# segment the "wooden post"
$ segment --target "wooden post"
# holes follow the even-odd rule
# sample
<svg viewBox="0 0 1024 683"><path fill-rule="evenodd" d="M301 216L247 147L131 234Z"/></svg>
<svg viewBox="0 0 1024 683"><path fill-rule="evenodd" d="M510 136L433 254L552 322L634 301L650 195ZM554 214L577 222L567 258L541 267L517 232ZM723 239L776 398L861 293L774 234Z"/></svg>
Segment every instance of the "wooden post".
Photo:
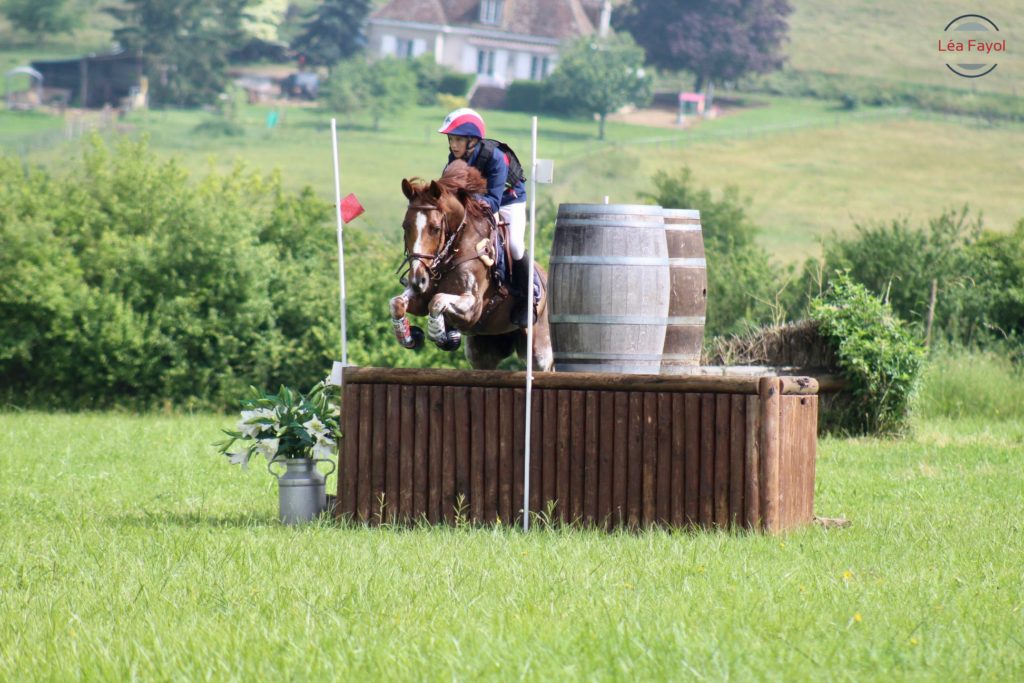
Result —
<svg viewBox="0 0 1024 683"><path fill-rule="evenodd" d="M781 415L781 381L776 377L759 379L759 390L761 423L760 438L761 480L761 514L765 531L774 532L780 530L779 504L780 421Z"/></svg>
<svg viewBox="0 0 1024 683"><path fill-rule="evenodd" d="M930 340L931 334L937 295L937 279L933 278L931 282L931 290L930 294L929 305L926 322L926 331L925 346L926 348L930 347Z"/></svg>

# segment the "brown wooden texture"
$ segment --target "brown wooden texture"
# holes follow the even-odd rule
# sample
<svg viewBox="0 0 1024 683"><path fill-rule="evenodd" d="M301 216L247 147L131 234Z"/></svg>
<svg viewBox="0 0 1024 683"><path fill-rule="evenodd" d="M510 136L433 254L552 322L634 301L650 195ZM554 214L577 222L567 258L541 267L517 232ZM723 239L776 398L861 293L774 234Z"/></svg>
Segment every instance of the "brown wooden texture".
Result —
<svg viewBox="0 0 1024 683"><path fill-rule="evenodd" d="M743 397L746 403L744 457L744 466L745 488L744 494L745 512L745 526L751 529L759 529L761 525L760 504L760 464L759 451L760 433L759 410L759 398L753 396Z"/></svg>
<svg viewBox="0 0 1024 683"><path fill-rule="evenodd" d="M780 423L781 416L780 383L778 378L762 378L760 382L760 405L761 427L760 443L761 477L761 512L764 528L772 532L780 531L779 502Z"/></svg>
<svg viewBox="0 0 1024 683"><path fill-rule="evenodd" d="M672 449L673 445L672 430L673 426L672 413L672 395L662 392L657 395L658 412L657 417L657 469L655 477L656 517L657 523L664 525L672 525Z"/></svg>
<svg viewBox="0 0 1024 683"><path fill-rule="evenodd" d="M602 390L615 391L664 391L757 394L758 378L745 376L689 375L678 376L656 375L631 375L567 372L534 372L534 389ZM349 367L344 370L344 383L349 384L383 383L390 384L436 386L461 386L511 388L525 386L525 373L519 372L446 370L432 369ZM794 391L805 391L793 378L787 385ZM813 378L805 378L810 382L814 382Z"/></svg>
<svg viewBox="0 0 1024 683"><path fill-rule="evenodd" d="M414 516L413 497L413 477L416 430L415 417L415 401L416 387L402 386L400 390L400 453L398 506L400 519L409 520Z"/></svg>
<svg viewBox="0 0 1024 683"><path fill-rule="evenodd" d="M371 500L371 483L373 448L373 393L374 385L362 385L360 389L360 403L359 456L357 487L357 500L356 515L358 519L365 521L369 519Z"/></svg>
<svg viewBox="0 0 1024 683"><path fill-rule="evenodd" d="M499 390L499 431L498 468L496 475L498 486L498 505L497 514L504 524L508 524L513 518L512 486L513 482L513 452L515 416L513 412L514 400L513 390Z"/></svg>
<svg viewBox="0 0 1024 683"><path fill-rule="evenodd" d="M543 436L543 427L544 399L545 391L533 391L531 411L531 432L529 436L531 445L530 460L530 480L529 505L531 513L543 510L543 493L544 489L543 468L544 455Z"/></svg>
<svg viewBox="0 0 1024 683"><path fill-rule="evenodd" d="M700 425L699 521L702 526L709 527L713 525L715 520L714 501L715 450L716 406L714 394L702 394L700 398L701 404Z"/></svg>
<svg viewBox="0 0 1024 683"><path fill-rule="evenodd" d="M654 524L657 519L657 492L655 487L657 470L658 444L658 425L657 394L652 392L644 392L643 397L643 437L641 483L641 505L642 523L646 526Z"/></svg>
<svg viewBox="0 0 1024 683"><path fill-rule="evenodd" d="M781 409L780 440L786 445L780 451L779 480L780 508L779 513L779 527L784 530L812 522L814 515L813 506L816 452L817 396L782 396Z"/></svg>
<svg viewBox="0 0 1024 683"><path fill-rule="evenodd" d="M558 407L556 390L544 390L543 395L543 412L542 437L543 459L542 478L543 492L539 510L544 511L553 503L557 501L557 473L556 469L557 429L557 411Z"/></svg>
<svg viewBox="0 0 1024 683"><path fill-rule="evenodd" d="M643 449L643 402L644 394L640 392L630 392L629 397L626 496L627 524L631 527L639 526L642 516L642 499L643 489L642 485Z"/></svg>
<svg viewBox="0 0 1024 683"><path fill-rule="evenodd" d="M744 463L746 416L746 403L747 397L737 395L729 396L731 407L730 425L729 484L729 524L741 527L744 521Z"/></svg>
<svg viewBox="0 0 1024 683"><path fill-rule="evenodd" d="M570 471L571 401L571 392L567 390L558 390L557 395L557 410L556 447L555 456L557 465L555 469L557 479L556 490L557 510L562 521L571 521L570 480Z"/></svg>
<svg viewBox="0 0 1024 683"><path fill-rule="evenodd" d="M597 477L598 482L595 521L602 526L611 523L614 506L613 486L614 476L615 410L615 396L613 392L604 391L598 393L599 411L599 435Z"/></svg>
<svg viewBox="0 0 1024 683"><path fill-rule="evenodd" d="M484 486L483 515L482 520L490 523L496 521L498 505L497 488L500 426L499 413L499 389L491 387L484 389L485 409L485 421L484 434L485 440L484 463Z"/></svg>
<svg viewBox="0 0 1024 683"><path fill-rule="evenodd" d="M730 467L731 405L730 396L724 394L715 396L716 407L715 412L715 450L714 481L714 525L720 528L725 528L729 522Z"/></svg>
<svg viewBox="0 0 1024 683"><path fill-rule="evenodd" d="M484 520L484 467L485 433L484 388L474 387L470 389L470 413L471 436L470 443L470 486L468 500L472 517L477 520Z"/></svg>
<svg viewBox="0 0 1024 683"><path fill-rule="evenodd" d="M429 457L431 429L430 398L430 387L420 386L415 389L415 430L413 458L413 475L412 479L413 493L413 516L418 518L428 514Z"/></svg>
<svg viewBox="0 0 1024 683"><path fill-rule="evenodd" d="M763 378L759 395L665 391L627 391L548 389L534 391L531 444L531 512L541 512L554 503L556 518L566 521L631 526L699 524L711 528L743 526L776 532L808 523L813 517L818 396L795 392L782 394L785 378ZM380 520L454 522L458 496L465 496L461 517L479 522L516 522L522 513L526 396L523 388L356 383L344 388L336 515L371 523Z"/></svg>
<svg viewBox="0 0 1024 683"><path fill-rule="evenodd" d="M455 474L458 448L457 443L459 436L458 420L455 410L455 396L457 389L453 387L443 387L443 436L441 474L442 478L441 487L441 518L447 522L453 521L455 506Z"/></svg>
<svg viewBox="0 0 1024 683"><path fill-rule="evenodd" d="M514 419L512 425L513 434L512 493L512 516L509 520L520 524L524 506L524 483L526 430L525 429L525 389L518 388L513 390L513 413Z"/></svg>
<svg viewBox="0 0 1024 683"><path fill-rule="evenodd" d="M685 522L690 525L696 525L700 522L699 503L701 449L700 451L701 433L701 402L699 394L688 393L684 395L685 405L685 483L685 501L684 505L685 515Z"/></svg>
<svg viewBox="0 0 1024 683"><path fill-rule="evenodd" d="M386 466L385 458L386 454L387 414L387 385L373 385L373 423L374 427L372 449L370 504L370 518L379 523L384 522L384 506Z"/></svg>
<svg viewBox="0 0 1024 683"><path fill-rule="evenodd" d="M453 387L453 409L456 416L454 428L455 432L455 471L453 507L453 514L457 510L458 516L464 516L469 513L468 506L470 498L470 457L471 431L469 396L469 389L465 387Z"/></svg>
<svg viewBox="0 0 1024 683"><path fill-rule="evenodd" d="M586 523L593 524L598 518L600 450L600 397L598 392L592 391L585 392L584 417L585 424L584 433L584 440L582 452L584 461L583 468L583 518Z"/></svg>
<svg viewBox="0 0 1024 683"><path fill-rule="evenodd" d="M570 519L576 521L582 521L584 517L584 485L585 457L584 434L586 425L585 404L586 394L582 391L573 391L570 395L570 445L568 474L570 492L569 497Z"/></svg>
<svg viewBox="0 0 1024 683"><path fill-rule="evenodd" d="M339 453L337 500L336 509L338 515L353 515L356 507L356 484L358 476L358 455L360 414L359 409L359 385L347 385L344 389L341 411L344 428L342 446Z"/></svg>
<svg viewBox="0 0 1024 683"><path fill-rule="evenodd" d="M396 385L386 385L386 443L384 456L385 460L385 492L384 497L386 521L393 522L397 520L398 509L397 505L400 488L400 445L401 441L400 418L400 387Z"/></svg>
<svg viewBox="0 0 1024 683"><path fill-rule="evenodd" d="M443 411L443 386L430 387L429 394L429 418L431 428L429 442L427 476L427 520L431 523L441 522L442 468L442 459L445 421Z"/></svg>
<svg viewBox="0 0 1024 683"><path fill-rule="evenodd" d="M685 500L685 396L681 394L671 394L671 427L672 431L671 454L671 522L672 526L682 526L686 520L684 504Z"/></svg>
<svg viewBox="0 0 1024 683"><path fill-rule="evenodd" d="M628 434L629 416L629 395L624 392L614 392L614 451L611 477L612 481L612 523L617 525L626 523L627 513L627 469L629 446Z"/></svg>

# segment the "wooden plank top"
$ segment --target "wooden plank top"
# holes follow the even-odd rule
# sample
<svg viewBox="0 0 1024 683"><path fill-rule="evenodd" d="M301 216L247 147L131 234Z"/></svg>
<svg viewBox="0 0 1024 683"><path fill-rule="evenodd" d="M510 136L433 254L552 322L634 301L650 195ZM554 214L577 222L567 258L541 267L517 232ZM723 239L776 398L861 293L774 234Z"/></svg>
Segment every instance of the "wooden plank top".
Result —
<svg viewBox="0 0 1024 683"><path fill-rule="evenodd" d="M561 389L627 391L650 391L698 393L742 394L757 395L759 377L686 375L682 376L563 372L535 372L533 386L540 389ZM378 383L420 386L520 387L525 385L525 372L467 370L356 367L344 368L343 384L373 384ZM784 377L782 383L783 394L818 394L818 381L812 377Z"/></svg>

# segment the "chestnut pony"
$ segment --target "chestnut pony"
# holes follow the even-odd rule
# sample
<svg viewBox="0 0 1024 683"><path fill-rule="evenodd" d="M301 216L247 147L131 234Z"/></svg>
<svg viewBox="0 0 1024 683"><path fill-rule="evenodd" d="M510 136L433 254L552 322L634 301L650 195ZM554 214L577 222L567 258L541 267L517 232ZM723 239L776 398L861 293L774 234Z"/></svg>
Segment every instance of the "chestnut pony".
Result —
<svg viewBox="0 0 1024 683"><path fill-rule="evenodd" d="M486 191L486 183L478 170L457 159L447 167L440 178L427 183L416 179L402 179L402 191L409 202L403 222L405 259L409 271L403 281L407 289L390 300L391 317L399 343L411 350L423 344L423 330L409 325L406 314L428 315L427 336L443 350L455 350L466 335L465 355L474 369L493 369L515 350L522 359L526 352L526 331L509 321L514 299L492 274L496 254L496 226L488 207L473 196ZM552 370L553 364L545 293L537 305L537 320L534 326L533 366L542 372ZM534 263L543 282L547 275Z"/></svg>

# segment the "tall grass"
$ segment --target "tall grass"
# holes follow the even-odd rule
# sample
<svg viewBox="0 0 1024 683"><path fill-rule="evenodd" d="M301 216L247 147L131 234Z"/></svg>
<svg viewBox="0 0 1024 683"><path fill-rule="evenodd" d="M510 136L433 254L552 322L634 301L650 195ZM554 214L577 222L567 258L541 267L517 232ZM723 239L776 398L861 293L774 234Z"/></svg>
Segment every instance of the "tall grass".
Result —
<svg viewBox="0 0 1024 683"><path fill-rule="evenodd" d="M785 536L657 531L607 534L583 529L435 528L394 529L322 524L288 529L275 522L276 497L272 478L265 471L233 469L207 445L233 420L216 416L0 413L0 680L132 679L249 680L270 678L356 680L741 680L1020 679L1024 672L1024 620L1019 558L1024 555L1020 433L1006 423L985 435L911 441L823 440L819 449L816 508L820 515L849 517L854 526L844 530L803 529Z"/></svg>
<svg viewBox="0 0 1024 683"><path fill-rule="evenodd" d="M970 352L959 350L941 351L927 366L923 376L921 390L917 398L915 409L921 418L979 418L989 421L1016 421L1024 423L1024 371L1004 356L991 352Z"/></svg>

